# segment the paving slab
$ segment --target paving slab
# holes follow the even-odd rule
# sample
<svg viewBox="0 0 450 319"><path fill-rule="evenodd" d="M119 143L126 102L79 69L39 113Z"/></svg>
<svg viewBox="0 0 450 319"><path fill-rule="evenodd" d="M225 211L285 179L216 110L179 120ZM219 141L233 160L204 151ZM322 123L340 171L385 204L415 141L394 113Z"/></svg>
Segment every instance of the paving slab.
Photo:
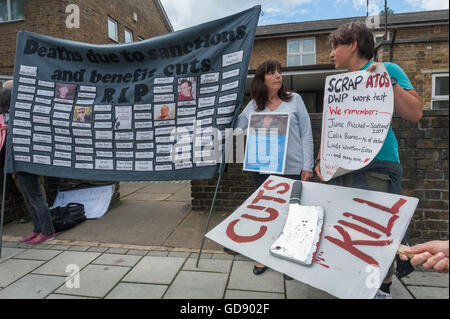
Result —
<svg viewBox="0 0 450 319"><path fill-rule="evenodd" d="M32 272L36 274L41 274L63 276L68 276L71 272L66 272L67 266L72 265L77 265L81 271L82 269L100 255L100 253L87 252L65 251L43 265L37 269Z"/></svg>
<svg viewBox="0 0 450 319"><path fill-rule="evenodd" d="M55 293L61 294L80 295L78 296L97 297L102 298L106 296L111 289L121 280L130 269L127 267L123 267L104 265L89 265L79 273L79 288L69 288L65 285L56 290Z"/></svg>
<svg viewBox="0 0 450 319"><path fill-rule="evenodd" d="M203 271L223 273L229 273L231 268L232 262L231 260L220 260L204 259L200 259L198 266L196 268L197 258L188 258L184 265L182 270L195 271Z"/></svg>
<svg viewBox="0 0 450 319"><path fill-rule="evenodd" d="M91 242L131 245L152 246L161 246L178 225L186 216L189 212L189 207L186 203L180 202L145 201L122 201L121 204L108 211L103 217L97 220L87 220L73 228L68 230L57 237L58 239L67 240L81 240Z"/></svg>
<svg viewBox="0 0 450 319"><path fill-rule="evenodd" d="M295 280L285 280L286 288L286 298L289 299L338 299L330 294L324 291L318 289L299 281Z"/></svg>
<svg viewBox="0 0 450 319"><path fill-rule="evenodd" d="M259 291L280 293L284 293L283 275L269 268L262 275L254 275L253 270L254 262L244 261L234 261L227 289L247 290L254 291Z"/></svg>
<svg viewBox="0 0 450 319"><path fill-rule="evenodd" d="M45 298L46 299L97 299L97 298L81 296L69 295L56 294L52 294Z"/></svg>
<svg viewBox="0 0 450 319"><path fill-rule="evenodd" d="M417 299L449 299L449 289L447 288L434 287L412 286L407 286L407 287L415 297Z"/></svg>
<svg viewBox="0 0 450 319"><path fill-rule="evenodd" d="M64 277L50 276L29 274L20 279L9 286L0 292L0 299L43 299L66 281Z"/></svg>
<svg viewBox="0 0 450 319"><path fill-rule="evenodd" d="M163 243L164 246L189 248L198 249L200 248L209 213L197 211L192 211L177 227L170 236ZM226 218L225 214L213 213L211 219L209 226L209 230L212 229ZM203 250L222 250L223 247L210 239L206 238L204 244Z"/></svg>
<svg viewBox="0 0 450 319"><path fill-rule="evenodd" d="M163 285L142 284L132 283L124 283L120 282L104 299L161 299L169 286Z"/></svg>
<svg viewBox="0 0 450 319"><path fill-rule="evenodd" d="M106 254L103 254L94 261L91 263L94 264L108 265L117 266L123 266L132 267L137 264L137 263L142 257L138 256L126 255L113 254L109 254L105 253Z"/></svg>
<svg viewBox="0 0 450 319"><path fill-rule="evenodd" d="M171 196L170 194L157 194L147 193L135 192L120 200L125 201L163 201Z"/></svg>
<svg viewBox="0 0 450 319"><path fill-rule="evenodd" d="M225 294L224 300L225 299L285 299L285 298L284 294L279 293L257 292L253 291L233 290L227 290Z"/></svg>
<svg viewBox="0 0 450 319"><path fill-rule="evenodd" d="M33 249L29 249L31 250L26 250L26 251L15 256L14 258L19 259L24 259L43 260L49 260L53 258L62 253L62 251L56 250L47 250Z"/></svg>
<svg viewBox="0 0 450 319"><path fill-rule="evenodd" d="M22 253L26 251L26 250L27 249L2 247L2 254L0 260L0 264L13 257Z"/></svg>
<svg viewBox="0 0 450 319"><path fill-rule="evenodd" d="M402 282L406 285L424 286L439 287L449 287L449 274L441 274L434 272L425 272L415 271L408 275L402 278Z"/></svg>
<svg viewBox="0 0 450 319"><path fill-rule="evenodd" d="M174 257L144 256L139 262L127 275L122 281L127 282L161 284L170 284L184 263L186 258Z"/></svg>
<svg viewBox="0 0 450 319"><path fill-rule="evenodd" d="M143 188L138 191L139 193L156 194L174 194L180 190L184 188L186 188L190 189L190 183L146 183L144 188Z"/></svg>
<svg viewBox="0 0 450 319"><path fill-rule="evenodd" d="M0 287L6 287L15 281L19 279L27 274L44 263L44 261L26 260L10 259L0 264Z"/></svg>
<svg viewBox="0 0 450 319"><path fill-rule="evenodd" d="M392 284L390 288L391 294L394 300L395 299L414 299L414 298L408 290L398 278L394 275L392 278Z"/></svg>
<svg viewBox="0 0 450 319"><path fill-rule="evenodd" d="M229 274L203 272L181 271L170 286L163 298L166 299L222 299L225 291L226 282Z"/></svg>
<svg viewBox="0 0 450 319"><path fill-rule="evenodd" d="M192 198L191 194L191 189L190 187L186 187L179 190L175 193L171 195L166 199L164 200L169 201L180 201L191 202Z"/></svg>

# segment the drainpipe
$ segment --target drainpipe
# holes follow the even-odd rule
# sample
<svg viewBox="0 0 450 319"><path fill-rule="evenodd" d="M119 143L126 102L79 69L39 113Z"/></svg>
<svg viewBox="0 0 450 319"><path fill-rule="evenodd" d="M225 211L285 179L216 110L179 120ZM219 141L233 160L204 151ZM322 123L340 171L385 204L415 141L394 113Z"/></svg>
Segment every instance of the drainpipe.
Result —
<svg viewBox="0 0 450 319"><path fill-rule="evenodd" d="M393 62L393 58L394 44L396 36L397 30L398 29L394 29L394 30L392 38L390 45L390 57L389 61L392 62Z"/></svg>

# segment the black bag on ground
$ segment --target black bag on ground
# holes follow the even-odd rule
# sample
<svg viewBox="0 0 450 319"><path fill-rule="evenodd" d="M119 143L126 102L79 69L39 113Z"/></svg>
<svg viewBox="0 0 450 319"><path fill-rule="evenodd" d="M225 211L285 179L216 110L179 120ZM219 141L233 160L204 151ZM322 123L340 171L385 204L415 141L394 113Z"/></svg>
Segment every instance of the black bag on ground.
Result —
<svg viewBox="0 0 450 319"><path fill-rule="evenodd" d="M70 203L63 207L59 206L52 209L50 209L53 225L55 229L55 232L57 232L71 228L82 222L87 219L86 218L84 209L84 205L79 203Z"/></svg>

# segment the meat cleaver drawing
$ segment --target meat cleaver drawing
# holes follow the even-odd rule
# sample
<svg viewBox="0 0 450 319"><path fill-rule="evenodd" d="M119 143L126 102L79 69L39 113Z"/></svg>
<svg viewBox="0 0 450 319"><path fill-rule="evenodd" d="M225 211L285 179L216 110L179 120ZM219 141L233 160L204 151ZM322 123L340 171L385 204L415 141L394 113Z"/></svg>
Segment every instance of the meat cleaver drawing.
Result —
<svg viewBox="0 0 450 319"><path fill-rule="evenodd" d="M280 235L270 247L270 252L273 256L281 258L304 265L311 265L313 262L319 247L324 220L324 209L320 206L304 206L300 205L300 201L302 189L302 181L296 181L293 183L289 205L289 213L284 227Z"/></svg>

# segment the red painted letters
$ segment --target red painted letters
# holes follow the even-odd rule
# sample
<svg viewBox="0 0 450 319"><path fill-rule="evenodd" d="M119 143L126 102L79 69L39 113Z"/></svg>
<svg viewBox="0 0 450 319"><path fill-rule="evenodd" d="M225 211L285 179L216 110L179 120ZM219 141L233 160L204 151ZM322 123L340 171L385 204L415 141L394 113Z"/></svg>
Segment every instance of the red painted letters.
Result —
<svg viewBox="0 0 450 319"><path fill-rule="evenodd" d="M363 240L352 240L349 234L342 226L334 225L334 228L342 235L342 240L331 236L325 236L325 238L334 244L344 249L358 258L371 265L379 266L379 263L372 257L366 254L354 246L386 246L392 243L392 240L381 240L377 241ZM343 213L343 217L351 218L375 229L383 233L389 238L391 235L391 231L395 222L399 217L398 215L400 207L406 203L406 199L400 199L390 208L380 204L358 198L354 198L353 200L359 203L368 205L379 210L390 213L392 215L387 222L387 226L381 225L367 218L363 217L347 212ZM376 239L380 239L381 235L366 228L353 223L348 222L344 220L339 220L338 223L342 225L362 233Z"/></svg>
<svg viewBox="0 0 450 319"><path fill-rule="evenodd" d="M279 212L275 209L269 206L270 202L287 203L284 199L268 195L269 191L264 196L264 190L271 191L282 188L275 193L283 194L289 191L290 187L289 183L279 183L273 186L270 185L274 180L267 180L263 185L263 189L259 191L247 209L260 212L263 211L269 214L267 217L261 217L246 213L242 214L241 217L259 222L270 222L278 218ZM235 219L227 227L226 232L227 236L232 240L238 243L250 242L255 241L264 236L267 230L267 225L260 226L258 233L249 236L239 235L234 231L235 226L241 219ZM262 206L265 201L267 201L266 206ZM253 205L259 202L262 203L259 205Z"/></svg>

